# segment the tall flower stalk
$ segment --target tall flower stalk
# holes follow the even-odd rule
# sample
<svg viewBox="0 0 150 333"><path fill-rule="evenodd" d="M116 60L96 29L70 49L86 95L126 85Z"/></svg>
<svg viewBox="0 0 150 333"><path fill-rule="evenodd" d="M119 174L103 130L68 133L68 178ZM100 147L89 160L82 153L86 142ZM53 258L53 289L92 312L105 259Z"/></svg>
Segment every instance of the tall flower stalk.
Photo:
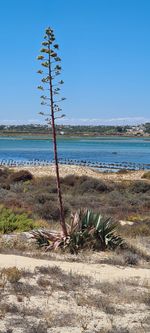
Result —
<svg viewBox="0 0 150 333"><path fill-rule="evenodd" d="M66 115L60 113L62 110L59 105L65 98L59 98L60 90L61 85L64 83L63 80L57 80L57 79L61 73L61 59L58 55L59 45L55 41L55 37L54 32L49 26L45 31L44 41L42 43L42 49L40 50L40 54L37 58L41 63L41 69L37 73L41 75L41 85L37 86L39 90L42 91L41 100L41 104L48 107L48 112L40 112L40 114L48 117L45 119L52 128L53 145L55 166L56 172L56 177L58 198L60 213L60 223L62 228L63 236L66 237L67 235L67 230L65 222L63 205L60 181L59 166L57 148L57 144L56 127L55 120L62 118Z"/></svg>

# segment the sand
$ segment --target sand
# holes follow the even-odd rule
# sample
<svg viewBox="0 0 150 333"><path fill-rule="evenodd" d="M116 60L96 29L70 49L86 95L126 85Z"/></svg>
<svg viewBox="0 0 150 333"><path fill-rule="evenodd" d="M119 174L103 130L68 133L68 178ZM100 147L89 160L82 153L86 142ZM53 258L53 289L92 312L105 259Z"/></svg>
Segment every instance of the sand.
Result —
<svg viewBox="0 0 150 333"><path fill-rule="evenodd" d="M60 165L60 176L63 177L72 174L79 176L87 175L85 176L106 180L112 180L116 181L127 180L140 180L145 171L141 170L137 171L129 171L126 173L118 174L120 173L111 172L107 173L98 171L95 169L83 166L67 165ZM55 176L55 168L54 164L49 166L35 166L15 167L14 170L18 171L24 169L24 170L28 170L36 177L51 176Z"/></svg>
<svg viewBox="0 0 150 333"><path fill-rule="evenodd" d="M10 283L5 284L1 289L0 320L0 333L10 332L17 333L84 333L122 333L135 333L150 332L148 293L148 280L150 276L150 270L142 268L120 267L109 265L60 261L53 261L37 259L15 255L0 254L0 268L6 268L15 266L26 271L26 275L23 276L20 281L14 284ZM47 273L41 273L40 268L33 270L38 266L52 266L53 272L49 269ZM60 278L57 274L56 266L60 268ZM78 281L76 284L74 278ZM112 289L109 283L111 281Z"/></svg>
<svg viewBox="0 0 150 333"><path fill-rule="evenodd" d="M116 280L132 278L138 278L142 280L148 280L150 277L150 270L146 268L121 267L104 264L97 264L72 262L49 260L38 259L26 257L25 256L13 255L0 254L0 268L16 267L20 269L24 269L29 270L33 272L36 266L57 266L63 270L67 273L71 272L86 276L91 277L95 280L103 282L104 281L114 282Z"/></svg>

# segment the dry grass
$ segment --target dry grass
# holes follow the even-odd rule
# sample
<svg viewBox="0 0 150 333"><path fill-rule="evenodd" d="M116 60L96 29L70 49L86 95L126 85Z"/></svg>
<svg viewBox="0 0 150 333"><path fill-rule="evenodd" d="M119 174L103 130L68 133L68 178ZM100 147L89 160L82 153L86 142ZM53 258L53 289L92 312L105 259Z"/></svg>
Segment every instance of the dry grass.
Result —
<svg viewBox="0 0 150 333"><path fill-rule="evenodd" d="M3 322L6 333L8 326L16 333L19 329L26 333L38 332L41 333L51 333L60 332L69 332L90 333L92 328L92 333L103 332L108 333L125 332L128 325L128 333L140 332L141 324L147 333L150 328L150 323L148 320L148 313L150 302L149 281L141 281L137 279L122 280L114 283L104 282L98 282L82 275L66 273L56 266L48 267L42 267L37 267L33 273L23 271L19 271L15 268L5 270L5 285L1 288L0 311L0 328ZM4 272L2 269L1 278Z"/></svg>
<svg viewBox="0 0 150 333"><path fill-rule="evenodd" d="M1 275L3 279L3 275L5 279L7 279L8 282L12 283L16 283L20 280L22 275L20 270L18 268L14 267L9 267L11 268L5 268L1 270Z"/></svg>

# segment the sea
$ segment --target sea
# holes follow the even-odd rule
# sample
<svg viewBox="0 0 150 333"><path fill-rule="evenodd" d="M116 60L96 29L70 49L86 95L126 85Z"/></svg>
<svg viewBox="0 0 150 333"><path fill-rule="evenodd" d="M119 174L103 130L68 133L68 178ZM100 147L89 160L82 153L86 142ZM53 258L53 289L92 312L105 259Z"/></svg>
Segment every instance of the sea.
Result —
<svg viewBox="0 0 150 333"><path fill-rule="evenodd" d="M99 168L114 169L126 168L131 169L150 169L150 137L108 137L90 137L68 138L62 137L57 139L58 147L58 155L60 163L83 165L87 165ZM31 137L0 137L0 164L9 165L13 165L18 164L23 165L27 164L36 165L45 165L53 162L53 143L51 139L46 139Z"/></svg>

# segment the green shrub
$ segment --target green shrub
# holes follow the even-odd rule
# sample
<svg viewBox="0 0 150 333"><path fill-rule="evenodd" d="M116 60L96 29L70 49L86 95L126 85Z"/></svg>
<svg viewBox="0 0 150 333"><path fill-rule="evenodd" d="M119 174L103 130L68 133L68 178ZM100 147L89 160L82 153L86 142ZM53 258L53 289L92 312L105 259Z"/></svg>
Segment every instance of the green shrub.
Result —
<svg viewBox="0 0 150 333"><path fill-rule="evenodd" d="M11 233L15 231L29 231L35 228L38 228L41 224L41 226L45 223L42 223L36 222L29 218L26 213L19 214L15 214L12 210L7 208L1 207L0 210L0 233L4 234L9 233Z"/></svg>

